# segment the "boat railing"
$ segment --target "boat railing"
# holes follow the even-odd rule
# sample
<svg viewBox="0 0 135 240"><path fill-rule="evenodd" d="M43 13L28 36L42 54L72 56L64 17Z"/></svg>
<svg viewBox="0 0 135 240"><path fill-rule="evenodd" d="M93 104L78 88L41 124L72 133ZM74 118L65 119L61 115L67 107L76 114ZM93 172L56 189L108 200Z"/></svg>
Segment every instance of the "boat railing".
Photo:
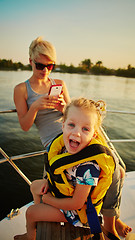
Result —
<svg viewBox="0 0 135 240"><path fill-rule="evenodd" d="M17 110L15 109L11 109L7 110L0 110L0 114L6 113L10 113L17 112Z"/></svg>
<svg viewBox="0 0 135 240"><path fill-rule="evenodd" d="M10 164L18 173L30 186L31 182L26 176L16 165L13 161L16 160L22 159L30 157L34 157L36 156L43 155L46 151L46 150L34 152L20 155L16 156L9 157L5 151L0 147L0 153L3 155L4 159L0 159L0 163L3 163L8 161Z"/></svg>
<svg viewBox="0 0 135 240"><path fill-rule="evenodd" d="M107 141L113 143L119 143L122 142L120 143L124 142L122 143L127 142L135 142L135 139L111 139L110 141L109 137ZM124 114L135 115L135 112L127 111L113 110L108 110L107 108L107 112L109 113L113 113ZM17 112L17 110L15 109L10 109L8 110L0 110L0 114L9 113ZM105 134L105 133L104 131L104 135L108 136ZM103 129L102 130L103 132Z"/></svg>
<svg viewBox="0 0 135 240"><path fill-rule="evenodd" d="M0 164L8 161L12 166L26 182L27 182L30 186L31 182L24 174L16 165L13 161L16 160L32 157L43 155L46 151L46 150L39 151L23 154L9 157L5 151L0 147L0 150L1 156L2 154L4 158L0 159ZM118 143L127 142L135 142L135 139L116 139L110 140L106 133L105 132L103 128L101 128L101 131L105 138L110 148L112 149L114 153L118 158L122 166L125 168L123 161L113 145L113 143L115 143L120 142ZM107 112L113 113L128 114L135 115L135 112L120 111L116 110L107 110ZM11 113L17 112L16 109L10 109L8 110L2 110L1 109L0 114Z"/></svg>
<svg viewBox="0 0 135 240"><path fill-rule="evenodd" d="M112 110L107 109L107 112L114 113L128 114L135 115L135 112L129 111L113 110L111 109ZM17 110L15 109L8 109L4 110L0 110L0 114L5 113L10 113L17 112Z"/></svg>

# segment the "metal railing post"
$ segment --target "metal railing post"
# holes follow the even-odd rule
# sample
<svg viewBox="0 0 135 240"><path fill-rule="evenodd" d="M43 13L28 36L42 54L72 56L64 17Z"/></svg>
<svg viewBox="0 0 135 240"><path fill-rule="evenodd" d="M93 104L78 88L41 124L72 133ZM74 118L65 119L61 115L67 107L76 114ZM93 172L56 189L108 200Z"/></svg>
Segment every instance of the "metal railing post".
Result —
<svg viewBox="0 0 135 240"><path fill-rule="evenodd" d="M11 165L19 174L30 186L31 184L31 182L23 173L15 164L10 158L4 151L1 147L0 150L1 153L7 160Z"/></svg>

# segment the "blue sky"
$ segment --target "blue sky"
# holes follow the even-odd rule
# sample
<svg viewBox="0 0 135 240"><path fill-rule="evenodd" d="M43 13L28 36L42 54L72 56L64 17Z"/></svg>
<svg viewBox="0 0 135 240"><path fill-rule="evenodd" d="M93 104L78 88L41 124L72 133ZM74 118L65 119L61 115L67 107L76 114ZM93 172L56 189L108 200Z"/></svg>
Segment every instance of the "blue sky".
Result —
<svg viewBox="0 0 135 240"><path fill-rule="evenodd" d="M102 61L104 66L111 68L126 68L129 63L135 68L135 0L0 0L0 59L11 59L14 61L20 61L24 64L27 64L29 59L28 50L31 41L37 37L40 36L54 44L57 54L57 63L73 64L76 66L83 60L89 58L95 64L98 60Z"/></svg>

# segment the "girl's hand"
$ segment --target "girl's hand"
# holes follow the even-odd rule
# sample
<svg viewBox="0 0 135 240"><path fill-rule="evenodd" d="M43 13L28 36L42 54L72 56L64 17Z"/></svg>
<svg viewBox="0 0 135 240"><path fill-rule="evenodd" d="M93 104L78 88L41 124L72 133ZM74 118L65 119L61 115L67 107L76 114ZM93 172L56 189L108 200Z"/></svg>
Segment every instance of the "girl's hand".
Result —
<svg viewBox="0 0 135 240"><path fill-rule="evenodd" d="M42 199L43 203L49 204L50 200L53 198L54 198L50 192L48 192L42 196Z"/></svg>
<svg viewBox="0 0 135 240"><path fill-rule="evenodd" d="M43 195L46 194L49 188L48 182L45 178L44 181L40 188L40 192L39 195Z"/></svg>

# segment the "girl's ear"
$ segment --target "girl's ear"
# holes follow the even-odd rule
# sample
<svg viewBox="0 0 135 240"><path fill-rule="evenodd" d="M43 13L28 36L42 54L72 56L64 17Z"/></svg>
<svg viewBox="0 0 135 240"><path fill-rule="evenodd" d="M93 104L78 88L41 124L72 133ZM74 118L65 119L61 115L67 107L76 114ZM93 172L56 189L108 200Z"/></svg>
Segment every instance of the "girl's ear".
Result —
<svg viewBox="0 0 135 240"><path fill-rule="evenodd" d="M31 58L29 58L29 62L32 67L32 62Z"/></svg>
<svg viewBox="0 0 135 240"><path fill-rule="evenodd" d="M64 120L62 123L62 131L63 131L65 124Z"/></svg>

